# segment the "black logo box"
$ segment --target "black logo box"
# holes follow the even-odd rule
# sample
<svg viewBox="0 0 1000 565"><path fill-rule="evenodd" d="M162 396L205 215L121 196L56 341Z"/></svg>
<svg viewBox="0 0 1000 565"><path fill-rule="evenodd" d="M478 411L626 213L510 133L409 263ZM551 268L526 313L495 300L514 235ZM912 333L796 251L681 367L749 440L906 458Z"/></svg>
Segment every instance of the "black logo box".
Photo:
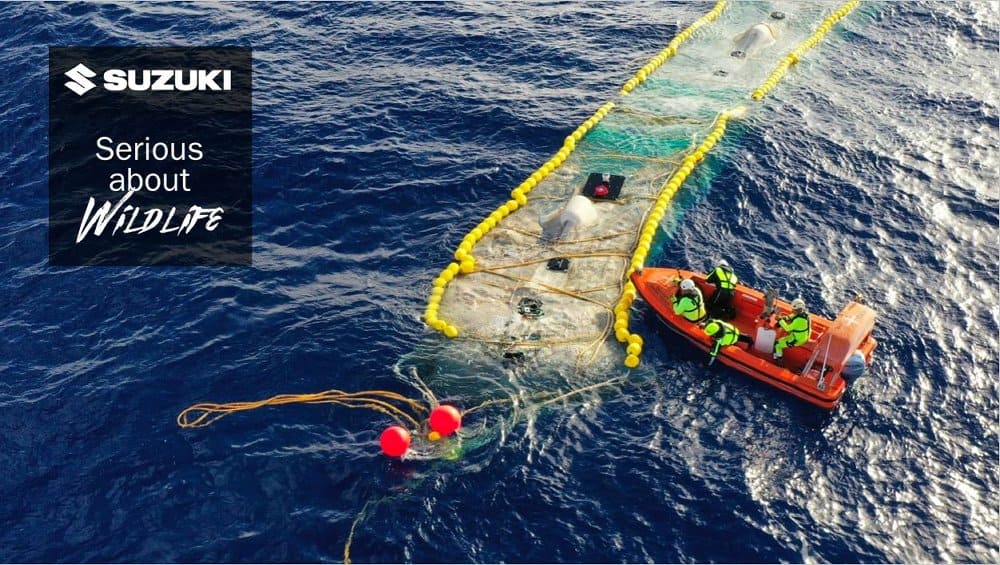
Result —
<svg viewBox="0 0 1000 565"><path fill-rule="evenodd" d="M49 263L53 265L184 266L207 265L251 265L252 259L252 49L231 47L49 47ZM134 191L125 204L141 210L130 225L138 229L153 208L161 210L163 219L144 233L124 233L135 211L128 212L116 234L110 235L122 214L116 214L100 236L92 230L79 242L82 221L91 198L96 209L108 202L115 207L125 193L109 189L113 174L127 174L129 169L151 185L174 182L179 189L185 183L189 191ZM202 216L188 234L168 229L180 226L193 205L203 209L222 208L215 230L206 230L206 219ZM100 160L98 138L111 138L103 145L139 144L140 159ZM105 88L105 72L113 69L111 88L122 86L116 78L135 70L135 89L113 91ZM146 159L142 143L161 156L164 146L151 147L157 143L174 146L174 154L165 160ZM144 82L144 71L182 71L180 87L200 86L206 90L162 90L178 86L172 72L152 72ZM190 151L193 143L200 144L201 159L193 159L197 152ZM188 150L183 161L178 150L183 146ZM227 79L212 70L230 71ZM149 89L157 79L160 90Z"/></svg>

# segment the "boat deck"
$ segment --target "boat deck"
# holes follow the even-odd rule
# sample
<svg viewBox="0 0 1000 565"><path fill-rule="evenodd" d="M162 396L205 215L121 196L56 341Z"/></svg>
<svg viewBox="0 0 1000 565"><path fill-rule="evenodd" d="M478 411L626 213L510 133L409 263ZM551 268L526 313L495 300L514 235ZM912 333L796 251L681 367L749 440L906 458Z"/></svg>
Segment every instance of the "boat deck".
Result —
<svg viewBox="0 0 1000 565"><path fill-rule="evenodd" d="M837 325L841 318L830 320L810 313L812 332L809 341L801 346L786 348L783 360L774 361L771 346L761 351L742 343L720 349L717 359L722 363L761 381L786 391L806 401L826 409L834 408L846 390L846 382L840 374L844 357L844 330L856 343L849 344L850 354L856 346L869 359L876 342L869 336L874 322L874 312L867 307L856 305L864 311L863 319L845 321ZM703 351L708 352L713 342L698 325L673 313L671 299L678 290L677 279L692 278L708 302L715 288L706 283L704 274L676 269L650 268L634 274L632 279L639 293L669 328ZM763 292L738 284L734 298L735 317L727 321L737 327L742 334L758 339L758 329L766 322L759 317L766 306ZM774 303L777 315L788 315L792 310L789 303L776 299Z"/></svg>

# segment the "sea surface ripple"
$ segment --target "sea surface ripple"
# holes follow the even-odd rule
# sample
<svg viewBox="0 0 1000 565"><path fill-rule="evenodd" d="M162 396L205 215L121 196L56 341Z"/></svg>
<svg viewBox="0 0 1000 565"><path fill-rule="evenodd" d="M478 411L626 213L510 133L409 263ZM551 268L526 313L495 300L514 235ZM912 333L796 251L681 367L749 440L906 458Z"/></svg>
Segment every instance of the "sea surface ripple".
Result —
<svg viewBox="0 0 1000 565"><path fill-rule="evenodd" d="M656 320L640 307L648 380L526 413L487 448L458 460L391 462L377 453L377 435L388 419L378 414L321 405L263 409L193 432L177 428L176 413L194 402L248 400L291 391L405 389L396 372L397 361L434 336L419 321L429 284L462 237L676 32L708 10L711 3L127 3L10 3L0 16L0 70L7 79L0 114L0 562L337 562L355 522L351 557L358 562L859 562L998 562L998 373L1000 200L998 2L869 2L842 22L719 147L719 169L679 195L656 260L702 267L708 258L726 255L745 281L805 297L815 311L833 316L854 293L863 293L879 312L877 361L829 417L727 370L708 371L674 339L656 339ZM60 268L47 265L47 45L251 45L254 50L254 268Z"/></svg>

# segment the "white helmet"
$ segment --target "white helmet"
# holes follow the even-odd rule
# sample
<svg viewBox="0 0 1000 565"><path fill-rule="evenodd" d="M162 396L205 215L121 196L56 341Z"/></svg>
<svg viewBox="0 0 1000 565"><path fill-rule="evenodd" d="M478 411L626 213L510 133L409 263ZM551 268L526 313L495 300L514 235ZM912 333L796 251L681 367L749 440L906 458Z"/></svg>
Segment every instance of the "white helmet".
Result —
<svg viewBox="0 0 1000 565"><path fill-rule="evenodd" d="M792 309L798 312L802 312L806 310L806 304L802 298L797 298L791 302Z"/></svg>
<svg viewBox="0 0 1000 565"><path fill-rule="evenodd" d="M685 279L680 283L680 288L685 291L691 291L695 290L695 286L694 282L690 279Z"/></svg>
<svg viewBox="0 0 1000 565"><path fill-rule="evenodd" d="M731 268L728 262L724 259L719 259L717 263L717 266L725 268Z"/></svg>

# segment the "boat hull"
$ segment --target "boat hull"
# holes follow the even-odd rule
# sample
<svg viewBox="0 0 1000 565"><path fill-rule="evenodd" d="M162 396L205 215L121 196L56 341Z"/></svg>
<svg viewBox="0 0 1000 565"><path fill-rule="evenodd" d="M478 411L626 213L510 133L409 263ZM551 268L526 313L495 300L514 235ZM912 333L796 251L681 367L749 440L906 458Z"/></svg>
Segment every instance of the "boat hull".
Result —
<svg viewBox="0 0 1000 565"><path fill-rule="evenodd" d="M779 389L820 408L832 410L838 405L848 385L841 372L847 357L858 350L863 354L867 364L876 345L871 333L875 317L871 308L852 301L835 321L811 314L812 332L809 342L801 346L788 348L780 361L774 361L770 346L761 351L742 343L721 348L717 361L750 377ZM648 268L631 276L638 293L670 330L707 355L713 341L699 326L673 313L671 299L677 289L676 280L686 278L693 280L708 301L715 288L706 282L704 274L679 269ZM729 321L742 333L758 340L771 330L769 320L761 317L765 304L764 293L743 285L737 285L733 303L737 315ZM791 313L790 304L781 300L775 300L776 311L779 315Z"/></svg>

